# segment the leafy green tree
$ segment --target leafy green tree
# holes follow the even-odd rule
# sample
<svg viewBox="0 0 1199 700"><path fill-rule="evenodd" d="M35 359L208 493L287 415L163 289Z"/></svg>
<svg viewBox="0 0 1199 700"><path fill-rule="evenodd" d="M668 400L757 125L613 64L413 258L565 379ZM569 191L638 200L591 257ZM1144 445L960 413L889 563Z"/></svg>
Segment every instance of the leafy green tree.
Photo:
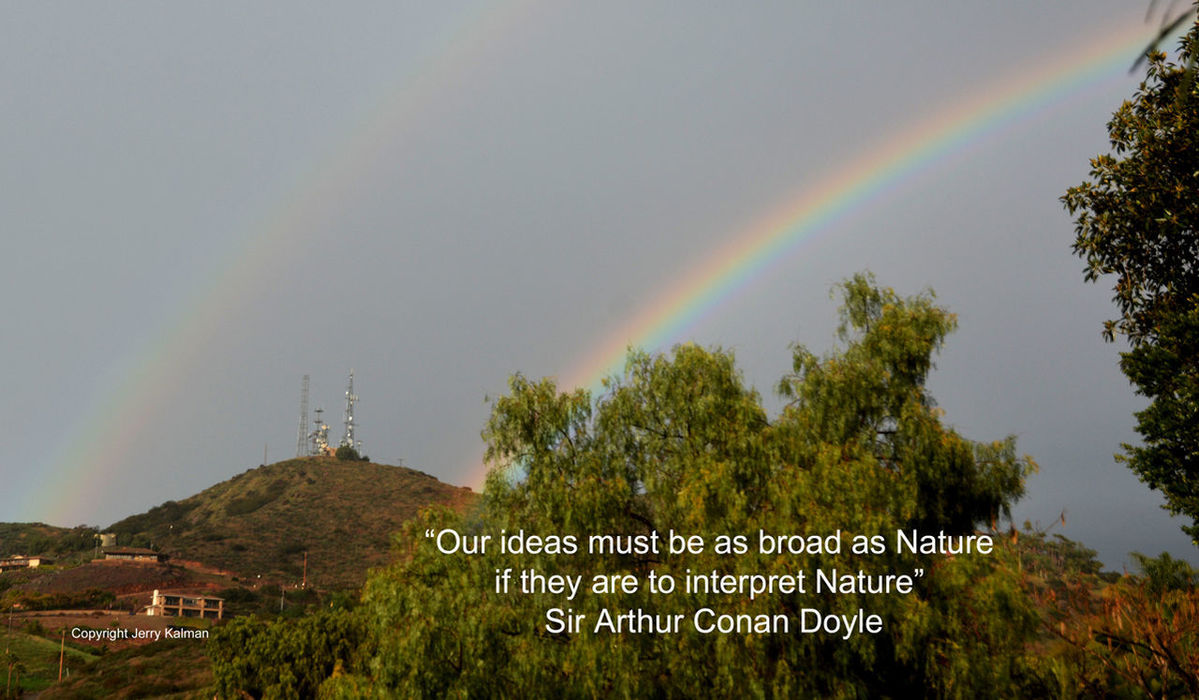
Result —
<svg viewBox="0 0 1199 700"><path fill-rule="evenodd" d="M480 510L465 516L443 509L426 512L406 529L402 562L373 573L360 607L375 643L367 663L323 686L329 694L392 696L834 696L909 695L986 696L1048 693L1049 681L1025 646L1038 624L1014 561L1003 549L989 556L943 556L901 551L894 544L896 529L965 534L1000 517L1022 493L1024 478L1036 465L1015 453L1013 439L977 444L946 427L925 387L933 356L956 321L927 294L903 299L864 275L843 284L841 349L821 357L797 346L793 371L780 385L790 404L773 420L740 375L730 352L682 345L659 357L630 351L623 375L609 380L598 398L581 389L560 393L552 381L512 377L509 394L495 401L485 435L490 471ZM799 615L805 607L851 616L862 608L884 620L881 634L834 635L757 633L704 634L685 621L674 633L593 633L599 610L643 610L667 619L706 607L727 615ZM925 570L912 593L874 595L859 591L788 593L758 596L682 591L688 573L783 574L820 569L884 574ZM703 551L674 554L644 552L565 555L542 551L501 555L493 540L501 534L576 536L585 548L589 534L667 537L670 532L704 537ZM642 582L637 589L582 593L572 601L549 591L526 595L496 592L496 573L532 568L541 573L580 576L589 585L597 575L634 575ZM761 553L758 533L827 536L841 531L842 552ZM428 535L445 530L493 537L492 546L478 554L442 554ZM553 607L589 615L582 629L550 629L544 612ZM848 544L856 536L884 538L887 550L872 556L853 556ZM746 535L752 543L743 554L715 546L720 535ZM671 576L680 588L672 594L650 594L649 576Z"/></svg>
<svg viewBox="0 0 1199 700"><path fill-rule="evenodd" d="M335 452L336 459L343 461L363 461L356 449L347 445L342 445L337 448Z"/></svg>
<svg viewBox="0 0 1199 700"><path fill-rule="evenodd" d="M342 666L349 664L355 652L363 643L363 629L359 619L345 610L319 613L295 620L264 621L254 617L239 617L217 630L209 644L217 695L221 697L247 696L258 698L316 697L322 682Z"/></svg>
<svg viewBox="0 0 1199 700"><path fill-rule="evenodd" d="M1114 154L1096 156L1091 162L1090 179L1068 190L1061 200L1074 218L1077 235L1073 250L1087 263L1083 273L1087 282L1115 274L1114 299L1120 316L1105 323L1104 337L1111 342L1118 334L1130 341L1131 350L1121 353L1120 366L1139 392L1152 402L1135 416L1143 445L1124 445L1120 457L1147 485L1164 493L1169 511L1193 520L1183 531L1199 539L1199 383L1199 84L1189 78L1186 66L1196 56L1199 23L1181 40L1180 65L1169 62L1164 52L1150 54L1146 78L1130 101L1124 102L1107 126Z"/></svg>
<svg viewBox="0 0 1199 700"><path fill-rule="evenodd" d="M1026 571L1046 579L1063 580L1074 580L1090 577L1101 577L1102 563L1095 559L1097 552L1056 532L1050 539L1044 532L1034 530L1026 523L1024 531L1019 533L1017 542L1022 568ZM1102 575L1111 578L1118 579L1119 575L1114 572Z"/></svg>
<svg viewBox="0 0 1199 700"><path fill-rule="evenodd" d="M1138 552L1131 552L1133 557L1144 574L1146 588L1152 594L1159 595L1167 591L1178 590L1189 590L1195 588L1198 573L1185 561L1172 558L1167 552L1163 552L1157 557L1151 557Z"/></svg>

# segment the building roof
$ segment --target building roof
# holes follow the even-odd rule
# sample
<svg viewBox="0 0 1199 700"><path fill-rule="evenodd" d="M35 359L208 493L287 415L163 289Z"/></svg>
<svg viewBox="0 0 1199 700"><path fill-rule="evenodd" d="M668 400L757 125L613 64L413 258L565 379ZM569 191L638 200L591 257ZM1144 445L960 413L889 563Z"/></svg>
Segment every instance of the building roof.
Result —
<svg viewBox="0 0 1199 700"><path fill-rule="evenodd" d="M165 554L146 548L120 547L113 547L102 550L106 554L124 555L145 556L166 556Z"/></svg>

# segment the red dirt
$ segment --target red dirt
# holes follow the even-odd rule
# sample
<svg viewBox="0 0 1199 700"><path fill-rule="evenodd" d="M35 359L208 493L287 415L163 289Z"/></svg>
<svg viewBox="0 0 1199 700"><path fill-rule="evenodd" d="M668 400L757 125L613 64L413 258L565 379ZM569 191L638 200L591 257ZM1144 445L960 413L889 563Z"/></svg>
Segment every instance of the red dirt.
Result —
<svg viewBox="0 0 1199 700"><path fill-rule="evenodd" d="M206 582L202 581L193 573L183 567L154 563L139 563L100 560L78 567L50 572L25 583L14 586L12 590L43 594L54 593L72 593L94 588L110 591L118 596L161 589L195 586L207 588Z"/></svg>

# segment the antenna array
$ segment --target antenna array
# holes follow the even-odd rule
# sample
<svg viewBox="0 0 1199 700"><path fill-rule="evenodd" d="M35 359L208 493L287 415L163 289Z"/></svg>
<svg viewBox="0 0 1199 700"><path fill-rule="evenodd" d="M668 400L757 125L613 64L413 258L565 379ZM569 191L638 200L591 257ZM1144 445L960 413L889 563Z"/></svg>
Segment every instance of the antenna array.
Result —
<svg viewBox="0 0 1199 700"><path fill-rule="evenodd" d="M329 442L329 425L323 421L323 408L316 408L315 413L316 417L309 432L308 408L309 390L309 375L303 375L300 409L300 421L297 442L297 457L308 456L323 456L332 455L334 451ZM354 408L358 400L353 387L354 372L351 368L345 394L344 433L338 446L350 446L361 453L362 443L355 440Z"/></svg>
<svg viewBox="0 0 1199 700"><path fill-rule="evenodd" d="M353 385L353 381L354 373L352 368L349 374L349 379L347 389L345 393L346 403L343 420L344 428L344 433L339 446L347 446L352 448L356 448L360 447L360 443L356 444L354 438L354 424L353 409L359 398L354 394Z"/></svg>
<svg viewBox="0 0 1199 700"><path fill-rule="evenodd" d="M328 437L328 432L329 426L322 421L323 408L317 408L315 412L316 416L315 422L315 428L309 436L311 443L310 455L315 456L325 455L329 453Z"/></svg>

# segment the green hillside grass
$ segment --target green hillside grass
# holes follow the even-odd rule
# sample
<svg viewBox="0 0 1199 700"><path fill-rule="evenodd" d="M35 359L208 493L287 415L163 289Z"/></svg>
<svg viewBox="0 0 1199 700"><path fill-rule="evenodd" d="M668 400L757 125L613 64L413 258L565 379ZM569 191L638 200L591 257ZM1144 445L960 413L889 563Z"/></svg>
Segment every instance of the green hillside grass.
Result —
<svg viewBox="0 0 1199 700"><path fill-rule="evenodd" d="M100 656L79 669L61 684L55 684L38 696L46 700L57 698L83 699L138 698L146 697L163 698L211 698L212 673L205 643L192 640L164 640Z"/></svg>
<svg viewBox="0 0 1199 700"><path fill-rule="evenodd" d="M245 582L300 583L304 572L304 552L308 552L308 585L326 589L358 587L364 580L367 569L389 560L390 536L423 507L434 503L463 508L476 497L469 489L451 486L417 470L364 462L348 462L324 457L296 459L252 469L179 502L170 501L139 515L127 517L108 528L118 534L118 543L159 548L177 560L190 560L234 573Z"/></svg>
<svg viewBox="0 0 1199 700"><path fill-rule="evenodd" d="M58 675L60 645L59 641L51 641L40 636L18 631L8 632L0 628L0 652L7 648L12 655L11 660L21 664L25 668L24 672L18 673L14 670L12 688L18 687L24 692L41 690L56 682ZM74 649L68 644L64 651L64 666L70 671L79 669L94 659L95 655ZM0 694L4 690L5 684L9 682L9 658L0 659Z"/></svg>

